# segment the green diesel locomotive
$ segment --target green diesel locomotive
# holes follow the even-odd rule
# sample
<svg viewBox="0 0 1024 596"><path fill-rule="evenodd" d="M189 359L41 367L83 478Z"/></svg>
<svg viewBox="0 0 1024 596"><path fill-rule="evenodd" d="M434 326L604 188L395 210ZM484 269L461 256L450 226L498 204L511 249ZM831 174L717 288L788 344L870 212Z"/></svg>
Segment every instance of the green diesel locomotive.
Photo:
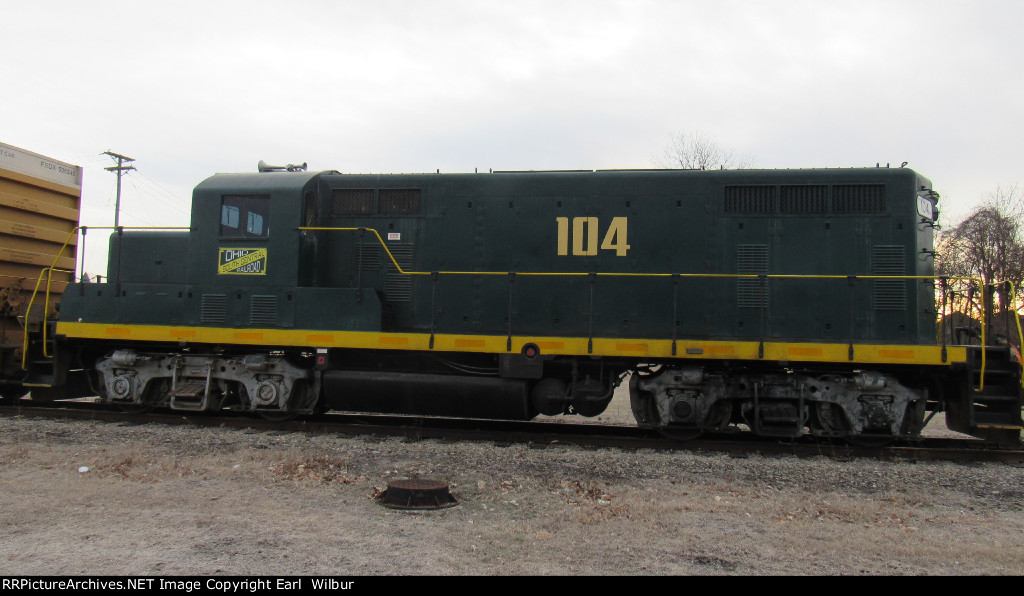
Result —
<svg viewBox="0 0 1024 596"><path fill-rule="evenodd" d="M26 343L24 378L6 380L9 394L43 379L40 395L98 394L108 402L132 408L164 407L191 411L230 408L281 418L327 409L506 419L562 414L598 415L626 378L637 423L677 437L747 428L759 434L792 437L807 434L871 443L918 436L930 413L942 411L954 430L1004 442L1020 441L1021 365L1014 349L961 338L938 326L941 299L951 280L935 278L933 245L938 197L928 180L907 168L694 171L676 170L567 171L365 175L306 171L291 166L253 174L217 174L195 187L190 230L117 230L110 235L108 277L103 283L73 283L63 292L60 320Z"/></svg>

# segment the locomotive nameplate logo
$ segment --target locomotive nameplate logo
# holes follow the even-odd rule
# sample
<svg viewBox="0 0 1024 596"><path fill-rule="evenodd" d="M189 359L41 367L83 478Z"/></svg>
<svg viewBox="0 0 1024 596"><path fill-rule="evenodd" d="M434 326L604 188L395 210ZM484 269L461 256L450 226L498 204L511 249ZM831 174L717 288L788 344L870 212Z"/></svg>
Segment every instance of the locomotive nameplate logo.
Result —
<svg viewBox="0 0 1024 596"><path fill-rule="evenodd" d="M218 274L261 275L266 275L267 248L219 248L219 259Z"/></svg>

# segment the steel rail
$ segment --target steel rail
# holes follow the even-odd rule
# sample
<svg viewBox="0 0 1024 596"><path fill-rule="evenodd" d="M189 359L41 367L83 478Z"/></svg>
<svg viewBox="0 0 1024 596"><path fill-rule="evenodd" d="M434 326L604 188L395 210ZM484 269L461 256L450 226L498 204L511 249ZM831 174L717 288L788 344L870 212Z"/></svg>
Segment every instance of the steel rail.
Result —
<svg viewBox="0 0 1024 596"><path fill-rule="evenodd" d="M867 458L891 461L935 461L1024 463L1024 447L1007 447L972 438L958 439L927 438L877 447L861 447L838 440L821 439L807 436L794 439L765 438L748 433L707 434L695 439L683 441L663 437L655 431L632 426L533 421L524 422L453 418L441 418L334 412L285 422L276 422L245 414L198 414L164 410L145 413L126 413L114 407L85 402L48 402L40 404L23 403L0 407L1 416L82 419L116 423L184 425L268 431L280 431L361 436L400 437L413 441L426 440L488 442L501 446L515 444L535 449L554 448L610 448L626 450L647 449L674 451L725 453L733 457L788 455L799 457L827 457L837 460Z"/></svg>

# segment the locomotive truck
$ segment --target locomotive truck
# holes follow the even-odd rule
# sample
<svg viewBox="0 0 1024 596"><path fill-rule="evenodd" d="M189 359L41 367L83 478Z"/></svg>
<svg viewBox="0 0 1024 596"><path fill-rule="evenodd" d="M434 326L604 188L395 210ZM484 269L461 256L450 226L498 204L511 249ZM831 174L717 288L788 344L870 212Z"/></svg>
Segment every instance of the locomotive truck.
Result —
<svg viewBox="0 0 1024 596"><path fill-rule="evenodd" d="M933 414L944 411L949 428L993 441L1018 443L1021 429L1021 363L1015 351L981 333L955 335L938 322L954 280L934 276L934 244L939 198L930 181L908 168L546 171L445 174L349 174L261 164L260 173L216 174L195 187L188 230L114 229L109 238L107 278L101 283L71 283L63 293L59 316L27 334L19 374L2 379L3 394L44 399L91 395L132 410L160 406L182 411L243 410L277 420L327 409L525 420L540 414L597 416L605 409L618 385L627 381L636 423L674 437L747 429L760 435L833 437L866 444L916 438Z"/></svg>

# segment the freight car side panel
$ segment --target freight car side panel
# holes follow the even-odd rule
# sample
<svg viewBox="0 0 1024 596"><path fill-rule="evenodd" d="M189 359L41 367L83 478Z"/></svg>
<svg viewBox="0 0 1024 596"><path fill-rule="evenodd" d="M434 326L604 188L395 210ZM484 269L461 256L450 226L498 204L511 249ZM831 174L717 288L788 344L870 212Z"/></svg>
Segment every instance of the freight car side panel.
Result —
<svg viewBox="0 0 1024 596"><path fill-rule="evenodd" d="M73 277L76 265L75 254L76 237L73 233L78 224L81 192L81 168L0 142L0 380L18 374L21 359L16 357L22 346L24 334L23 321L27 314L31 328L43 319L43 301L33 305L31 313L27 313L31 295L44 269L54 266L60 269L52 273L50 318L54 317L59 297ZM69 246L61 253L66 242Z"/></svg>

